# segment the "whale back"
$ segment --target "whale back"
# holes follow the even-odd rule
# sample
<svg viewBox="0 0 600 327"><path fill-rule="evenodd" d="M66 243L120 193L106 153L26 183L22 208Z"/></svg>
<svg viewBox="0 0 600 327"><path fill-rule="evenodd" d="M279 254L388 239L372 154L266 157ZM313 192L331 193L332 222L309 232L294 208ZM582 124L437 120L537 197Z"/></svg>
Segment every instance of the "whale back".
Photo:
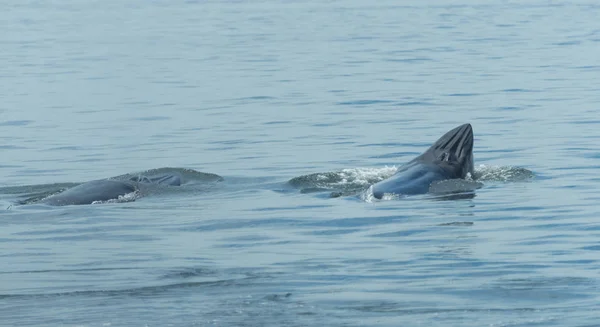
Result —
<svg viewBox="0 0 600 327"><path fill-rule="evenodd" d="M97 201L105 201L117 199L121 196L134 192L137 189L129 183L112 180L95 180L78 185L65 191L42 200L43 203L56 206L71 205L91 204Z"/></svg>

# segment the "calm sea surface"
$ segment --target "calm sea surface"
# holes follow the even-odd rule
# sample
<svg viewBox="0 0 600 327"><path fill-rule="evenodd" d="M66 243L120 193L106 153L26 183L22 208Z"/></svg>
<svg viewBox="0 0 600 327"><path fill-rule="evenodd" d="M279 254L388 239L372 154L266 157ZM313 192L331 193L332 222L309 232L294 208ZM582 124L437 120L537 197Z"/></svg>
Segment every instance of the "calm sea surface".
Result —
<svg viewBox="0 0 600 327"><path fill-rule="evenodd" d="M7 1L0 3L0 326L599 326L600 319L600 7L596 1L376 1L58 1ZM357 194L331 198L331 190L366 187L417 155L448 130L469 121L474 129L476 171L484 185L473 197L446 201L422 196L376 202ZM224 180L121 202L79 206L52 207L36 204L18 205L21 200L82 182L165 167L182 172L196 171L221 175Z"/></svg>

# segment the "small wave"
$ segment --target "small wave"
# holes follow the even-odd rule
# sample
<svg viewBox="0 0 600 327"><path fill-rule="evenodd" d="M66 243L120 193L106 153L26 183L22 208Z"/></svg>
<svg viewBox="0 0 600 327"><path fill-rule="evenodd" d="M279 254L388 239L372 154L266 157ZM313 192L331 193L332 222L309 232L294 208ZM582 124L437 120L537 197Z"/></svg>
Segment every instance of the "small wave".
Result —
<svg viewBox="0 0 600 327"><path fill-rule="evenodd" d="M141 268L135 267L106 267L104 268L90 268L68 269L56 269L34 270L26 270L4 271L0 271L0 275L3 274L36 274L57 273L63 273L61 274L67 273L90 272L110 271L133 270L137 270Z"/></svg>
<svg viewBox="0 0 600 327"><path fill-rule="evenodd" d="M65 297L70 296L75 297L84 296L82 297L99 296L119 297L123 296L144 297L155 296L160 293L171 291L176 289L204 287L222 287L235 286L246 283L256 278L251 276L237 279L230 279L207 281L189 282L185 282L162 285L148 286L143 286L135 288L124 289L90 290L82 290L51 293L17 294L0 294L0 299L11 299L18 298L25 299L36 298Z"/></svg>
<svg viewBox="0 0 600 327"><path fill-rule="evenodd" d="M336 103L339 105L360 106L372 105L377 104L384 104L391 103L394 101L388 100L384 100L368 99L365 99L361 100L357 100L340 102Z"/></svg>
<svg viewBox="0 0 600 327"><path fill-rule="evenodd" d="M184 279L201 277L212 276L216 275L218 273L214 270L205 268L183 268L181 269L173 270L163 275L160 279Z"/></svg>
<svg viewBox="0 0 600 327"><path fill-rule="evenodd" d="M473 226L474 224L474 222L462 221L458 221L456 222L452 222L439 224L436 226Z"/></svg>

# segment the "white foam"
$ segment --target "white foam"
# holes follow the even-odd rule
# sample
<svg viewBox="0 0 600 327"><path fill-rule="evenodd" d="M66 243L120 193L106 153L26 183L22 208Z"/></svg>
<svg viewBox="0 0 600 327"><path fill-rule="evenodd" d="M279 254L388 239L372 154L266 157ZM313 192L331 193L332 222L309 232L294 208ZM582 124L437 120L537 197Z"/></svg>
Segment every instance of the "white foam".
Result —
<svg viewBox="0 0 600 327"><path fill-rule="evenodd" d="M481 164L475 168L475 176L478 181L497 181L506 182L517 181L521 181L533 178L535 175L534 173L524 168L508 166L490 166Z"/></svg>
<svg viewBox="0 0 600 327"><path fill-rule="evenodd" d="M141 197L141 196L140 192L136 190L136 191L120 196L116 199L112 199L105 201L94 201L90 204L96 204L117 203L121 203L132 202Z"/></svg>
<svg viewBox="0 0 600 327"><path fill-rule="evenodd" d="M397 167L387 167L382 168L354 168L344 169L338 173L342 179L340 180L339 184L346 184L350 183L362 185L368 185L372 184L374 180L382 180L392 175L397 171Z"/></svg>

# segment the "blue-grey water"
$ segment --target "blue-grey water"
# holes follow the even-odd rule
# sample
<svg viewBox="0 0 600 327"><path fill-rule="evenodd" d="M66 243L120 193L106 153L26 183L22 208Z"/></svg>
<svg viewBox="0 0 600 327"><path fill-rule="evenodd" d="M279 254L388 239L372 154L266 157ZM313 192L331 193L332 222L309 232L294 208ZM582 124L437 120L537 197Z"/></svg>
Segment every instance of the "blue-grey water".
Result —
<svg viewBox="0 0 600 327"><path fill-rule="evenodd" d="M7 0L0 5L0 326L598 326L600 315L600 6L594 1L355 1L57 1ZM378 201L356 194L331 198L332 190L363 187L392 173L394 168L416 156L448 130L467 121L474 125L476 170L484 186L471 197L442 201L425 196ZM193 174L183 168L222 176L224 181L112 203L54 207L23 201L82 182L163 167Z"/></svg>

